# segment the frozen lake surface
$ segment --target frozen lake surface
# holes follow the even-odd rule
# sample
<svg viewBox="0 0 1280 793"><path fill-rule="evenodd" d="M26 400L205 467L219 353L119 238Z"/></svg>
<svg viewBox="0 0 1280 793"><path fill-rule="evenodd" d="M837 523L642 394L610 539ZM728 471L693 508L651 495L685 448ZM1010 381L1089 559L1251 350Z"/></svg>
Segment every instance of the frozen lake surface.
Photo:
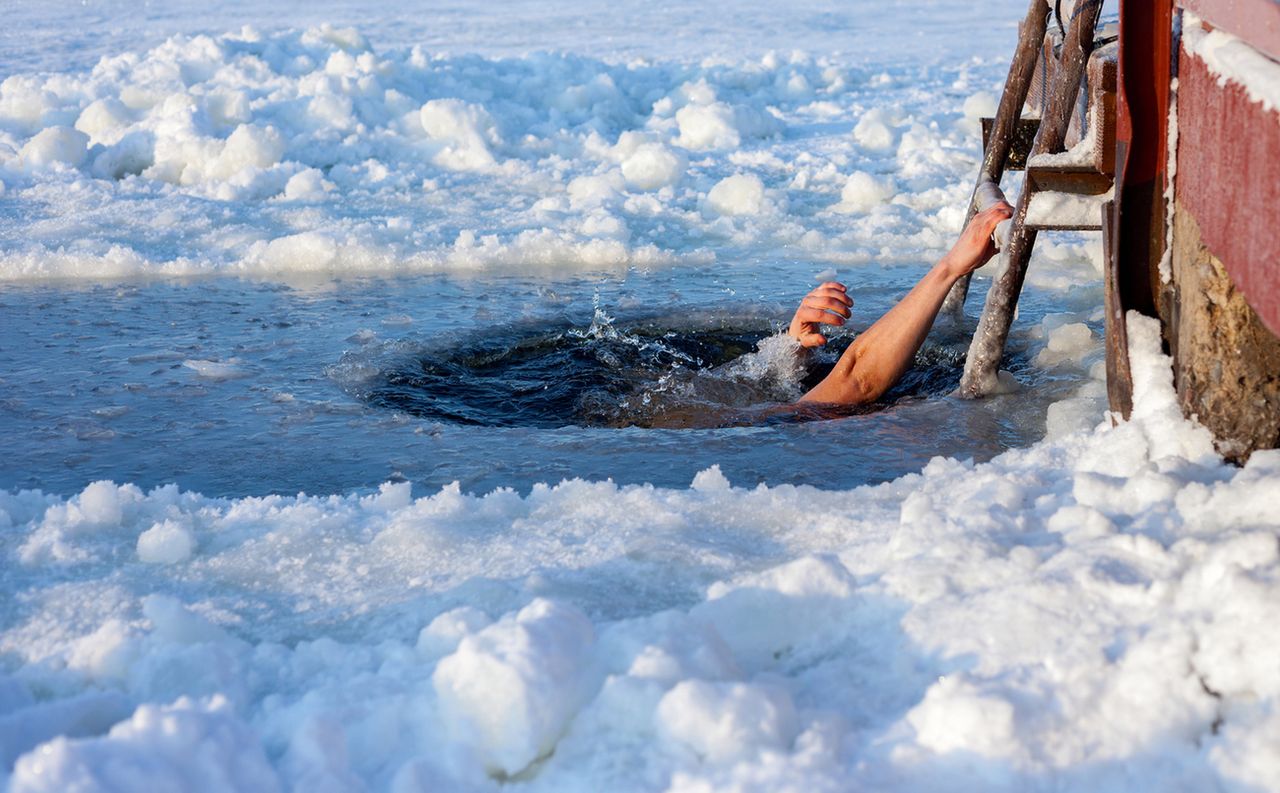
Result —
<svg viewBox="0 0 1280 793"><path fill-rule="evenodd" d="M12 0L0 38L0 786L7 791L212 790L438 791L1275 790L1280 773L1278 454L1259 452L1243 470L1222 464L1204 430L1180 417L1155 326L1133 318L1134 418L1114 424L1104 415L1098 239L1082 234L1041 237L1009 347L1010 392L977 402L949 398L993 264L977 276L966 319L939 321L911 378L875 411L801 416L785 409L812 376L774 336L816 280L847 282L855 311L836 348L899 299L955 239L978 160L978 117L993 110L1025 4L940 2L512 3L225 3Z"/></svg>

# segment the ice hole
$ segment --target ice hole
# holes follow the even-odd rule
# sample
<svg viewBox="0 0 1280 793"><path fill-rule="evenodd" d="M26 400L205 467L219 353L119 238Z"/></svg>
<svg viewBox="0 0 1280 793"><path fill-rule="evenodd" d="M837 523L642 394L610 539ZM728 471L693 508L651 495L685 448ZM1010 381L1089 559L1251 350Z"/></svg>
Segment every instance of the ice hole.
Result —
<svg viewBox="0 0 1280 793"><path fill-rule="evenodd" d="M797 398L824 377L854 335L835 335L826 347L806 353L768 324L676 327L653 320L619 324L600 310L589 327L558 326L502 330L477 339L446 346L422 345L406 354L403 343L395 345L398 354L381 357L371 368L367 362L346 361L364 373L349 389L368 404L443 423L503 427L708 428L831 418L876 410L902 400L946 395L958 387L964 353L949 347L925 345L914 367L880 404L848 408L795 406Z"/></svg>

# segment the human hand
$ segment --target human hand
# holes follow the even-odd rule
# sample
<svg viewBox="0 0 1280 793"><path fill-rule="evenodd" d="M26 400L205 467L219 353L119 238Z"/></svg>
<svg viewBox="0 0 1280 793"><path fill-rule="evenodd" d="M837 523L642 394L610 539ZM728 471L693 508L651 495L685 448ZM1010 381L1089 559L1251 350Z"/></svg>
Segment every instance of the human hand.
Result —
<svg viewBox="0 0 1280 793"><path fill-rule="evenodd" d="M961 234L958 240L942 261L948 272L955 279L971 273L986 263L997 252L992 236L998 224L1012 217L1014 210L1008 203L1001 201L974 216Z"/></svg>
<svg viewBox="0 0 1280 793"><path fill-rule="evenodd" d="M809 348L823 345L828 341L821 331L821 325L829 325L842 326L850 315L852 301L847 295L845 286L837 282L825 282L814 289L803 298L789 326L788 334L797 340L803 348Z"/></svg>

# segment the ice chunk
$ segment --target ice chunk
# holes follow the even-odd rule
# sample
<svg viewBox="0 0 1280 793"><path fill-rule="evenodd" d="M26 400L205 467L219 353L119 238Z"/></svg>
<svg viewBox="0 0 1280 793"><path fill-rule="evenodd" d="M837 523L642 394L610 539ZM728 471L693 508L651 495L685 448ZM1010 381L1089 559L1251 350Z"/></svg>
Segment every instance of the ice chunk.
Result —
<svg viewBox="0 0 1280 793"><path fill-rule="evenodd" d="M185 644L192 644L227 641L229 637L224 631L201 616L188 610L181 602L170 596L154 594L143 598L142 605L143 614L153 623L154 635L170 642Z"/></svg>
<svg viewBox="0 0 1280 793"><path fill-rule="evenodd" d="M713 212L722 215L755 215L760 213L764 205L764 186L759 177L752 174L737 174L719 181L707 195L706 204Z"/></svg>
<svg viewBox="0 0 1280 793"><path fill-rule="evenodd" d="M998 99L993 93L981 91L973 94L966 98L962 108L963 116L972 121L976 121L984 117L993 117L996 113L998 106Z"/></svg>
<svg viewBox="0 0 1280 793"><path fill-rule="evenodd" d="M881 108L874 108L861 116L853 131L854 137L861 146L866 149L879 152L891 149L896 142L896 134L890 129L888 114Z"/></svg>
<svg viewBox="0 0 1280 793"><path fill-rule="evenodd" d="M335 46L346 52L364 52L370 50L370 45L366 37L357 29L353 27L334 27L331 23L325 22L316 27L309 28L302 37L302 42L309 45L326 44Z"/></svg>
<svg viewBox="0 0 1280 793"><path fill-rule="evenodd" d="M1100 342L1086 323L1076 322L1061 325L1048 332L1048 341L1045 348L1036 356L1036 364L1040 366L1049 366L1065 363L1080 365L1086 356L1100 349Z"/></svg>
<svg viewBox="0 0 1280 793"><path fill-rule="evenodd" d="M890 179L879 178L862 171L856 171L848 177L842 190L840 203L834 207L835 211L853 213L865 213L887 201L895 195L896 188Z"/></svg>
<svg viewBox="0 0 1280 793"><path fill-rule="evenodd" d="M454 652L463 638L489 626L492 622L485 613L474 607L464 606L439 615L419 633L416 648L419 653L429 657L439 658Z"/></svg>
<svg viewBox="0 0 1280 793"><path fill-rule="evenodd" d="M1266 790L1275 786L1275 780L1280 779L1280 753L1274 749L1280 745L1280 709L1272 707L1258 709L1244 718L1228 724L1209 750L1209 759L1224 778L1232 781L1242 790Z"/></svg>
<svg viewBox="0 0 1280 793"><path fill-rule="evenodd" d="M1101 419L1107 405L1107 399L1105 383L1091 380L1082 385L1072 397L1050 404L1046 413L1046 438L1051 439L1064 437L1072 433L1090 429Z"/></svg>
<svg viewBox="0 0 1280 793"><path fill-rule="evenodd" d="M872 120L868 120L864 118L855 127L854 135L856 140L865 148L875 151L884 151L892 148L895 142L895 135L883 122Z"/></svg>
<svg viewBox="0 0 1280 793"><path fill-rule="evenodd" d="M621 195L615 182L616 174L612 177L597 175L578 176L568 184L567 190L572 208L576 210L582 210L610 204L620 199Z"/></svg>
<svg viewBox="0 0 1280 793"><path fill-rule="evenodd" d="M137 653L137 644L133 633L125 623L118 619L109 619L92 632L75 640L71 645L67 666L91 680L102 682L118 681L125 678Z"/></svg>
<svg viewBox="0 0 1280 793"><path fill-rule="evenodd" d="M423 129L431 139L444 145L435 156L435 161L444 167L461 171L486 170L496 163L490 147L501 143L495 121L482 106L471 104L458 99L435 99L424 104L420 111L420 118Z"/></svg>
<svg viewBox="0 0 1280 793"><path fill-rule="evenodd" d="M227 139L221 152L209 169L209 178L225 180L247 169L264 169L279 163L285 151L285 144L279 133L273 127L262 127L243 123L235 129Z"/></svg>
<svg viewBox="0 0 1280 793"><path fill-rule="evenodd" d="M183 361L184 366L195 371L200 378L211 380L227 380L247 377L249 373L240 367L234 359L224 362L200 359L188 359Z"/></svg>
<svg viewBox="0 0 1280 793"><path fill-rule="evenodd" d="M4 776L18 758L36 746L61 736L72 738L105 733L114 724L128 717L133 707L124 695L116 691L90 691L60 700L39 702L31 701L24 687L21 692L27 698L14 702L6 697L6 679L0 677L0 783L4 782Z"/></svg>
<svg viewBox="0 0 1280 793"><path fill-rule="evenodd" d="M794 705L786 691L776 687L738 683L686 680L677 685L660 700L656 715L660 733L668 739L686 745L699 757L710 763L723 764L755 757L765 750L786 751L798 732L798 721Z"/></svg>
<svg viewBox="0 0 1280 793"><path fill-rule="evenodd" d="M443 718L467 732L466 739L489 770L512 776L551 751L588 693L587 664L594 639L592 624L579 610L560 603L541 599L489 627L463 639L456 652L440 661L432 678Z"/></svg>
<svg viewBox="0 0 1280 793"><path fill-rule="evenodd" d="M732 108L720 101L709 105L690 105L680 109L675 116L680 134L674 143L687 149L698 150L737 148L742 140L736 125Z"/></svg>
<svg viewBox="0 0 1280 793"><path fill-rule="evenodd" d="M28 168L39 169L58 163L76 167L80 166L86 158L89 136L71 127L56 126L44 129L33 137L22 147L21 154L22 164Z"/></svg>
<svg viewBox="0 0 1280 793"><path fill-rule="evenodd" d="M80 114L75 124L75 129L86 134L94 142L109 143L119 139L121 131L132 123L131 111L115 97L105 97L90 103Z"/></svg>
<svg viewBox="0 0 1280 793"><path fill-rule="evenodd" d="M35 75L13 74L0 83L0 128L12 131L22 136L30 136L51 125L72 123L76 117L74 111L66 108L62 99L53 91L49 90L44 79Z"/></svg>
<svg viewBox="0 0 1280 793"><path fill-rule="evenodd" d="M11 793L61 793L70 789L87 793L127 790L160 790L205 791L252 790L267 793L280 790L279 779L268 762L260 744L248 726L235 717L226 699L218 696L197 702L183 697L171 705L143 704L129 720L116 725L105 737L80 739L55 738L17 759L10 782Z"/></svg>
<svg viewBox="0 0 1280 793"><path fill-rule="evenodd" d="M339 252L337 243L328 235L314 230L273 239L257 253L263 265L272 269L282 271L322 271L332 268L337 261Z"/></svg>
<svg viewBox="0 0 1280 793"><path fill-rule="evenodd" d="M640 146L622 162L621 171L629 186L643 190L653 190L678 183L683 175L686 164L682 158L663 145L651 143Z"/></svg>
<svg viewBox="0 0 1280 793"><path fill-rule="evenodd" d="M99 178L120 179L130 175L140 175L154 164L154 140L150 133L139 131L127 134L109 146L94 158L90 171Z"/></svg>
<svg viewBox="0 0 1280 793"><path fill-rule="evenodd" d="M123 507L119 490L113 481L100 480L92 483L83 490L78 499L79 512L83 523L100 526L111 526L119 524L123 518Z"/></svg>
<svg viewBox="0 0 1280 793"><path fill-rule="evenodd" d="M720 583L711 586L707 600L690 611L692 616L712 624L733 650L736 658L750 668L767 668L811 639L839 628L841 614L848 614L855 586L852 576L836 559L806 557L730 584Z"/></svg>
<svg viewBox="0 0 1280 793"><path fill-rule="evenodd" d="M996 694L987 692L960 675L943 678L930 687L923 702L910 711L906 720L915 730L919 744L937 753L967 752L986 757L1008 756L1017 753L1017 744L1015 709L1009 701Z"/></svg>
<svg viewBox="0 0 1280 793"><path fill-rule="evenodd" d="M307 201L311 202L325 200L331 192L336 189L335 185L325 179L321 171L314 168L308 168L293 175L286 184L283 196L286 201Z"/></svg>
<svg viewBox="0 0 1280 793"><path fill-rule="evenodd" d="M694 477L691 484L691 489L698 492L710 494L715 493L726 493L730 491L731 485L720 469L719 465L714 465L708 468L698 472Z"/></svg>
<svg viewBox="0 0 1280 793"><path fill-rule="evenodd" d="M156 523L139 535L137 542L137 553L141 561L154 564L173 564L185 561L190 558L195 547L195 539L189 527L175 520L165 520Z"/></svg>

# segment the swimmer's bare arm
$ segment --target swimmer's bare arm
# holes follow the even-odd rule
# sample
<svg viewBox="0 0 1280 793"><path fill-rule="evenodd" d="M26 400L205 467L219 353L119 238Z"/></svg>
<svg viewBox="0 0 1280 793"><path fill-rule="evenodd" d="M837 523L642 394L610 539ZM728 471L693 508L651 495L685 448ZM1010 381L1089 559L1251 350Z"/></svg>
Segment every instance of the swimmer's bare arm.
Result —
<svg viewBox="0 0 1280 793"><path fill-rule="evenodd" d="M826 378L802 397L800 401L836 404L859 404L872 402L883 396L906 372L927 335L948 292L958 279L986 263L996 252L990 236L998 223L1012 216L1012 206L1000 203L974 217L951 250L916 285L900 302L855 339ZM804 334L818 331L796 324L806 312L815 293L810 293L798 311L789 332L807 347ZM848 313L826 303L827 311L836 311L830 320L818 318L816 322L840 325ZM837 287L842 294L844 287L825 283L814 292ZM823 293L826 299L835 299Z"/></svg>

